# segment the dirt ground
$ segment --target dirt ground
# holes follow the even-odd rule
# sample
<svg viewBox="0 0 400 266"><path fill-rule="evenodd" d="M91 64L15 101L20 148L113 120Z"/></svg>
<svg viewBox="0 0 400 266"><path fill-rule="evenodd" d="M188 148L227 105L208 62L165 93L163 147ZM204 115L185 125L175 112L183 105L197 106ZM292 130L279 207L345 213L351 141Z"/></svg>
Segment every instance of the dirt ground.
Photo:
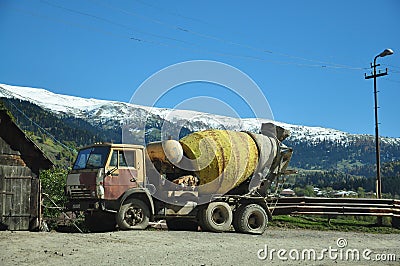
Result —
<svg viewBox="0 0 400 266"><path fill-rule="evenodd" d="M350 232L300 230L271 228L263 235L257 236L234 233L221 233L193 232L158 230L134 231L119 231L104 233L91 233L87 234L48 232L16 232L4 231L0 232L0 265L171 265L265 265L269 264L282 265L339 265L343 264L362 265L400 265L400 234L370 234ZM312 249L316 251L316 259L309 259L306 251ZM357 249L360 255L360 260L350 254L353 249ZM396 254L396 261L389 262L390 254ZM275 250L270 257L272 249L277 250L281 249L280 258ZM378 255L387 261L376 261ZM320 260L320 253L325 256ZM266 257L265 251L266 247L268 256ZM361 255L365 252L365 258Z"/></svg>

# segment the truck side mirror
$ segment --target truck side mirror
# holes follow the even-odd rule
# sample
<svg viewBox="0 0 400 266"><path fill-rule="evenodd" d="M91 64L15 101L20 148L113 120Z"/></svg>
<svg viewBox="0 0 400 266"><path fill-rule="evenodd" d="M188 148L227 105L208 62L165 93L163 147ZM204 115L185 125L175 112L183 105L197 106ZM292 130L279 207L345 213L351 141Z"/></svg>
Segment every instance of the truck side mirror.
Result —
<svg viewBox="0 0 400 266"><path fill-rule="evenodd" d="M118 169L118 166L114 167L113 169L109 170L106 172L106 176L110 175Z"/></svg>

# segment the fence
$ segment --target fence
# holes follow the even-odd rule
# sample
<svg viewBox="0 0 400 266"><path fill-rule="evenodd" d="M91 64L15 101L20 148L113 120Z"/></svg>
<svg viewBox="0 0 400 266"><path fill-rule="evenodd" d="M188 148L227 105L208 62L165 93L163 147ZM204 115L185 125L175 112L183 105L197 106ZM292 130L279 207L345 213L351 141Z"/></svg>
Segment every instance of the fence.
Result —
<svg viewBox="0 0 400 266"><path fill-rule="evenodd" d="M358 216L365 216L388 217L392 217L392 225L395 227L400 227L400 200L390 199L349 198L330 198L308 197L283 197L285 198L271 199L269 202L271 212L275 215L295 214L314 215L318 215L335 216L339 215Z"/></svg>

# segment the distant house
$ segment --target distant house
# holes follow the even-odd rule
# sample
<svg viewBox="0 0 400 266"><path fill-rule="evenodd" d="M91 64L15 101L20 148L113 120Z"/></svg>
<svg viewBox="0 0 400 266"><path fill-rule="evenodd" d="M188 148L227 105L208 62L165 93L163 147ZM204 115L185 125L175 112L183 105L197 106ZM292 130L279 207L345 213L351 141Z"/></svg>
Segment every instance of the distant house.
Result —
<svg viewBox="0 0 400 266"><path fill-rule="evenodd" d="M13 121L7 111L3 109L0 101L0 228L12 230L34 230L38 228L40 224L41 212L41 193L39 175L39 170L52 168L54 164L24 133Z"/></svg>
<svg viewBox="0 0 400 266"><path fill-rule="evenodd" d="M334 195L334 197L353 197L358 195L357 192L351 191L347 191L339 190L341 191L337 191Z"/></svg>
<svg viewBox="0 0 400 266"><path fill-rule="evenodd" d="M291 189L283 189L280 194L280 196L287 197L291 197L295 196L295 192Z"/></svg>

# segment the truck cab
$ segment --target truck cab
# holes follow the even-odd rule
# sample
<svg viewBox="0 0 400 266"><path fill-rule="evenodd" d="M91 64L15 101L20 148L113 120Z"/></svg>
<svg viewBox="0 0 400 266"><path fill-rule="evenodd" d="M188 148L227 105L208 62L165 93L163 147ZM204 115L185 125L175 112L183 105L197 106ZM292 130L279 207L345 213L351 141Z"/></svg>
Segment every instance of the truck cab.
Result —
<svg viewBox="0 0 400 266"><path fill-rule="evenodd" d="M79 210L88 211L101 209L112 212L118 210L119 205L119 201L127 191L137 188L142 189L145 181L144 147L139 145L101 143L82 148L79 152L76 160L70 173L68 174L66 182L66 194L69 201L67 207L71 210Z"/></svg>

